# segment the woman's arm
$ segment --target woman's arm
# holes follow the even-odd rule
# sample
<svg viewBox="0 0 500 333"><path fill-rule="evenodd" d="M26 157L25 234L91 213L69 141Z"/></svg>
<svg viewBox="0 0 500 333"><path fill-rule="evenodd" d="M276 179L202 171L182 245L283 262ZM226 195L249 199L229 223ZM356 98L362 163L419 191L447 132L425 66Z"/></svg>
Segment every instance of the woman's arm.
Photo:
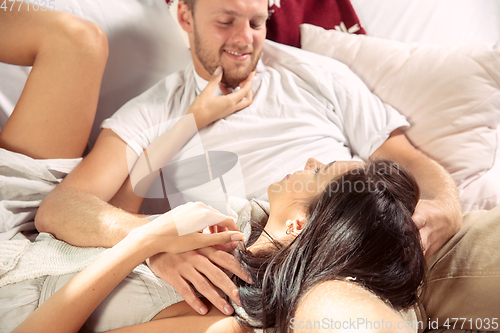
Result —
<svg viewBox="0 0 500 333"><path fill-rule="evenodd" d="M241 84L241 89L223 96L214 96L214 92L219 85L222 78L222 68L213 74L204 90L198 95L190 106L187 114L179 119L174 126L154 140L137 159L130 173L129 177L110 202L114 205L130 211L127 207L136 211L139 210L142 200L135 199L135 204L124 205L123 202L130 202L129 198L138 196L145 198L152 184L158 177L158 170L166 166L170 161L198 131L216 121L250 105L253 96L252 85L254 75L253 71ZM129 156L136 156L130 148Z"/></svg>
<svg viewBox="0 0 500 333"><path fill-rule="evenodd" d="M178 332L180 327L182 327L182 333L249 333L254 332L253 329L241 327L233 316L228 316L223 314L212 305L207 302L206 303L209 308L209 312L202 317L193 310L180 316L173 317L156 320L132 326L122 328L110 331L107 333L153 333Z"/></svg>
<svg viewBox="0 0 500 333"><path fill-rule="evenodd" d="M31 3L29 9L27 2L18 1L14 3L10 1L7 10L0 9L0 62L23 66L33 66L23 91L12 114L0 133L0 147L36 158L72 158L81 157L85 149L95 116L102 77L108 54L107 38L100 28L92 22L78 18L72 15L39 7L36 11Z"/></svg>
<svg viewBox="0 0 500 333"><path fill-rule="evenodd" d="M135 195L130 179L126 153L127 145L117 134L108 129L103 129L93 149L73 171L42 202L35 218L35 225L38 230L54 234L57 238L78 246L99 246L110 247L116 244L128 234L130 230L144 224L144 220L131 215L138 212L143 199ZM192 285L222 310L228 303L218 292L214 286L218 287L237 301L237 296L231 292L237 288L219 267L223 267L244 279L247 275L233 256L222 251L210 248L199 251L177 255L162 253L156 256L152 265L155 272L158 276L174 287L193 308L200 309L202 304L188 283ZM188 111L193 114L198 128L227 114L244 107L251 102L253 73L239 91L223 96L212 96L222 77L222 73L213 76L205 89L195 100ZM178 150L195 132L183 131L184 120L173 130L154 143L158 149L148 148L149 162L143 153L133 170L135 179L147 176L150 172L149 166L157 170L165 165Z"/></svg>
<svg viewBox="0 0 500 333"><path fill-rule="evenodd" d="M179 253L207 246L243 240L243 235L238 232L231 231L215 234L203 234L197 232L179 236L175 220L186 213L182 210L176 215L174 210L145 225L135 229L120 242L112 248L104 252L102 256L62 287L25 320L14 332L77 332L89 316L119 282L129 274L133 269L147 258L160 252ZM221 214L202 204L196 203L188 206L193 228L203 227L203 221L221 219ZM233 230L238 228L231 219L225 219L217 224ZM185 205L180 209L186 209ZM196 214L198 219L193 218Z"/></svg>

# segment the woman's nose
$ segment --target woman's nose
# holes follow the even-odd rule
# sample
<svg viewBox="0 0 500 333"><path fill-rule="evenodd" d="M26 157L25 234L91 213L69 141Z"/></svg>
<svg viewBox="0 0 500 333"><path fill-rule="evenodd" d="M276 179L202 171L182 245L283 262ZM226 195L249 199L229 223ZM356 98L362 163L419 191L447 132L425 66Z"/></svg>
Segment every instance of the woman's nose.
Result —
<svg viewBox="0 0 500 333"><path fill-rule="evenodd" d="M306 163L304 170L308 170L317 168L319 166L323 164L313 158L309 158Z"/></svg>

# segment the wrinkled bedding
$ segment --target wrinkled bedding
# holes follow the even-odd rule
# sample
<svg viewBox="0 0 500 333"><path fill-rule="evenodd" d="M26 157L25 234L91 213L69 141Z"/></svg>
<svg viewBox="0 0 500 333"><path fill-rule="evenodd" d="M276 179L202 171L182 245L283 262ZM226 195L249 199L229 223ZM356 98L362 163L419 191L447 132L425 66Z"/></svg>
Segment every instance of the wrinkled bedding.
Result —
<svg viewBox="0 0 500 333"><path fill-rule="evenodd" d="M34 224L34 218L41 202L82 159L36 160L21 154L8 151L4 149L0 149L0 242L11 239L21 232L27 235L37 233Z"/></svg>

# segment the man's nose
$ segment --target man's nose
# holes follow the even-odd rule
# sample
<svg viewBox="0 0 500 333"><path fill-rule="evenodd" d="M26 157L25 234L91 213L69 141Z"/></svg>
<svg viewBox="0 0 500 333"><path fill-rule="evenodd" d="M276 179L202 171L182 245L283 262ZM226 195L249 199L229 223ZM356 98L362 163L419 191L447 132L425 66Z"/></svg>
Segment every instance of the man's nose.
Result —
<svg viewBox="0 0 500 333"><path fill-rule="evenodd" d="M237 28L237 30L234 35L233 38L234 43L238 45L243 46L254 43L253 42L253 30L250 26L249 22L242 22Z"/></svg>

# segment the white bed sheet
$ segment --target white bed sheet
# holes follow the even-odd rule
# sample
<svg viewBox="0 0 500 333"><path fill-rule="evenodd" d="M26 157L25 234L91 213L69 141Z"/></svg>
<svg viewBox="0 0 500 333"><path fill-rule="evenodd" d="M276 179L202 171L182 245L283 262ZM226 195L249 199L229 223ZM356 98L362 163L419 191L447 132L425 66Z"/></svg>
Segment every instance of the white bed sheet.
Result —
<svg viewBox="0 0 500 333"><path fill-rule="evenodd" d="M361 22L368 35L405 42L422 42L446 44L452 44L479 41L494 42L500 39L500 1L495 0L369 0L350 0Z"/></svg>

